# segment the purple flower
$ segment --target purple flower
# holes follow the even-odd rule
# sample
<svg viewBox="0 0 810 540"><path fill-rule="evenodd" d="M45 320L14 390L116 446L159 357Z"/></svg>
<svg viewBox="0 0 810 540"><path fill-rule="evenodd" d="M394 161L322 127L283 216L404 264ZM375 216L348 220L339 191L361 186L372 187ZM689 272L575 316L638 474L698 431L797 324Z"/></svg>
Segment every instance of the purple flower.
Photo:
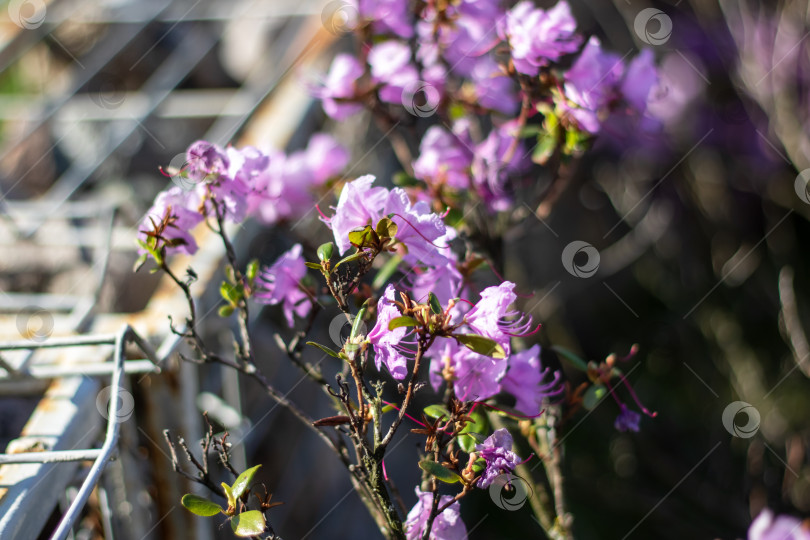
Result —
<svg viewBox="0 0 810 540"><path fill-rule="evenodd" d="M147 238L145 231L151 232L155 230L155 226L159 226L163 220L168 218L169 222L161 236L166 240L176 240L181 242L176 247L166 246L166 253L181 252L191 255L197 251L198 246L190 231L204 219L198 210L201 201L195 191L185 191L178 186L173 186L157 195L152 207L148 210L139 229L139 239L146 242ZM159 242L159 246L164 243Z"/></svg>
<svg viewBox="0 0 810 540"><path fill-rule="evenodd" d="M442 264L428 268L422 271L416 270L416 275L411 284L412 298L418 302L426 302L430 292L434 293L442 305L446 305L450 299L457 298L460 292L463 279L461 274L456 267L455 261L451 259L446 259Z"/></svg>
<svg viewBox="0 0 810 540"><path fill-rule="evenodd" d="M294 326L293 314L304 317L308 314L312 306L309 296L300 288L299 283L306 273L306 268L301 245L297 244L280 256L273 265L262 270L257 277L255 282L256 292L254 296L259 303L273 305L282 303L284 314L290 327Z"/></svg>
<svg viewBox="0 0 810 540"><path fill-rule="evenodd" d="M429 538L431 540L467 540L466 528L460 516L460 503L456 501L434 519ZM410 511L404 524L407 540L421 540L431 512L433 497L433 492L422 492L418 487L414 489L419 500ZM451 495L441 495L439 499L439 508L453 500Z"/></svg>
<svg viewBox="0 0 810 540"><path fill-rule="evenodd" d="M792 516L784 515L779 515L775 517L772 511L766 508L761 511L754 521L750 525L747 536L748 540L810 540L810 524Z"/></svg>
<svg viewBox="0 0 810 540"><path fill-rule="evenodd" d="M544 398L562 391L562 387L559 385L560 373L555 371L552 381L543 384L543 380L549 374L549 369L542 370L539 357L540 351L540 345L535 345L528 350L513 354L508 358L509 370L501 381L502 388L517 398L515 409L530 417L539 414Z"/></svg>
<svg viewBox="0 0 810 540"><path fill-rule="evenodd" d="M186 169L189 179L195 182L200 182L206 180L210 180L212 176L215 178L228 172L229 164L229 160L225 150L219 146L203 140L198 140L190 145L186 153Z"/></svg>
<svg viewBox="0 0 810 540"><path fill-rule="evenodd" d="M464 317L466 324L477 334L486 336L502 346L508 356L510 352L510 337L524 333L531 327L531 318L526 316L515 310L509 310L509 306L515 301L516 296L513 291L515 284L506 280L501 285L486 288L481 294L481 298ZM514 319L515 315L520 317Z"/></svg>
<svg viewBox="0 0 810 540"><path fill-rule="evenodd" d="M441 126L432 126L427 130L420 144L420 153L413 166L415 176L433 185L439 185L444 184L455 189L468 189L470 185L469 168L472 162L473 155L462 135L458 135L451 133Z"/></svg>
<svg viewBox="0 0 810 540"><path fill-rule="evenodd" d="M310 138L305 154L306 164L313 184L318 185L322 184L328 179L337 175L344 170L350 159L350 155L347 149L339 144L332 136L324 133L317 133Z"/></svg>
<svg viewBox="0 0 810 540"><path fill-rule="evenodd" d="M621 92L626 102L634 108L638 113L642 114L646 112L648 103L654 95L659 83L659 76L652 51L644 48L628 65L624 78L621 84Z"/></svg>
<svg viewBox="0 0 810 540"><path fill-rule="evenodd" d="M389 194L384 206L383 215L397 214L391 218L398 228L396 239L408 248L403 260L413 265L418 264L432 265L441 264L445 258L440 249L444 248L447 244L439 243L439 239L445 235L448 230L440 216L431 212L427 202L418 202L412 205L406 192L400 188L394 188Z"/></svg>
<svg viewBox="0 0 810 540"><path fill-rule="evenodd" d="M571 108L570 113L582 129L591 133L599 132L600 122L600 113L604 113L608 106L609 102L617 96L617 86L621 79L624 69L621 58L617 54L604 51L601 47L598 38L592 36L579 58L566 73L565 90L566 97L572 101L577 107Z"/></svg>
<svg viewBox="0 0 810 540"><path fill-rule="evenodd" d="M484 471L476 484L480 488L487 488L501 474L513 472L521 460L512 450L513 439L510 433L504 428L496 431L481 443L475 446L476 451L486 462L486 467Z"/></svg>
<svg viewBox="0 0 810 540"><path fill-rule="evenodd" d="M620 413L617 417L614 423L615 429L622 432L630 431L639 432L639 426L641 414L628 408L625 404L621 403L620 406Z"/></svg>
<svg viewBox="0 0 810 540"><path fill-rule="evenodd" d="M431 359L430 380L434 390L438 391L443 379L443 372L447 367L452 374L454 390L459 399L466 401L477 401L486 399L495 395L501 391L500 381L506 372L507 366L507 359L496 359L476 353L464 346L458 344L453 338L438 338L428 353Z"/></svg>
<svg viewBox="0 0 810 540"><path fill-rule="evenodd" d="M356 82L364 75L364 68L357 59L348 54L339 54L334 59L325 80L322 84L310 88L311 93L316 97L321 99L325 113L335 120L342 120L362 110L362 105L350 101L356 95Z"/></svg>
<svg viewBox="0 0 810 540"><path fill-rule="evenodd" d="M492 130L484 141L476 147L475 158L473 162L472 171L474 183L480 195L491 210L502 211L507 210L511 200L505 192L508 175L525 171L529 164L523 143L518 137L516 121L510 121Z"/></svg>
<svg viewBox="0 0 810 540"><path fill-rule="evenodd" d="M408 45L396 40L390 40L374 45L370 50L368 56L368 62L370 66L372 78L374 82L381 84L379 91L380 101L401 105L403 92L405 88L417 82L419 77L417 69L411 62L411 50Z"/></svg>
<svg viewBox="0 0 810 540"><path fill-rule="evenodd" d="M513 63L517 71L526 75L535 76L539 73L539 68L546 65L550 61L556 61L563 55L575 52L581 43L581 37L575 33L576 22L571 13L567 2L563 0L550 10L546 11L534 7L532 2L525 1L518 4L508 12L505 19L498 22L498 33L502 39L508 40L511 50Z"/></svg>
<svg viewBox="0 0 810 540"><path fill-rule="evenodd" d="M348 239L348 233L355 229L364 227L370 223L375 224L382 216L382 209L388 196L388 190L382 187L372 187L375 177L371 175L365 175L345 184L341 192L335 212L328 224L333 230L336 245L342 255L352 246Z"/></svg>
<svg viewBox="0 0 810 540"><path fill-rule="evenodd" d="M408 0L359 0L358 10L363 18L369 20L373 21L372 26L375 33L379 34L392 33L402 38L408 39L413 36L413 24L409 15ZM352 3L357 5L357 0L353 0Z"/></svg>
<svg viewBox="0 0 810 540"><path fill-rule="evenodd" d="M476 63L470 74L472 80L475 87L477 98L481 106L508 115L514 115L520 102L517 95L515 82L501 70L500 66L491 56L483 56Z"/></svg>
<svg viewBox="0 0 810 540"><path fill-rule="evenodd" d="M389 331L389 324L392 319L402 316L399 310L394 303L395 297L395 290L390 283L386 288L384 294L379 300L377 306L378 311L376 324L368 334L367 339L372 344L375 354L376 369L381 370L381 365L384 363L395 379L401 380L407 376L407 359L397 347L404 337L407 331L407 327L400 327Z"/></svg>

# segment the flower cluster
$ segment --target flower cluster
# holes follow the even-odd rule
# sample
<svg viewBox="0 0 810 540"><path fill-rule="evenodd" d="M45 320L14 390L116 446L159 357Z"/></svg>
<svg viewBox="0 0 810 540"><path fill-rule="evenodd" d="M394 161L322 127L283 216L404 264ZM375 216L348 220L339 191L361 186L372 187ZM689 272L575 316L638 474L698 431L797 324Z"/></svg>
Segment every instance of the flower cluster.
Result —
<svg viewBox="0 0 810 540"><path fill-rule="evenodd" d="M582 151L587 140L604 130L634 134L660 128L649 105L661 98L658 72L649 49L627 62L616 53L604 50L596 36L585 41L565 0L546 10L535 7L532 2L522 1L507 11L499 0L460 0L456 2L420 3L409 13L408 2L358 2L359 19L350 24L365 41L360 56L339 54L325 76L310 89L323 103L325 113L339 121L366 108L389 119L396 109L381 114L380 104L399 105L416 116L430 116L435 110L444 120L428 128L421 140L419 157L413 162L413 172L429 194L450 205L469 191L482 200L491 211L506 211L512 202L513 184L529 169L529 153L537 163L544 164L555 151L573 155ZM537 134L537 143L528 154L522 139ZM416 104L420 92L426 104ZM489 134L481 127L490 124Z"/></svg>
<svg viewBox="0 0 810 540"><path fill-rule="evenodd" d="M350 153L327 134L316 134L311 138L307 149L286 155L277 151L266 152L251 146L239 149L231 147L224 148L206 141L197 141L188 148L183 166L180 170L170 172L176 185L159 194L143 221L139 231L144 242L156 229L160 232L167 254L178 252L193 254L198 249L190 231L207 217L223 221L240 222L248 216L254 216L266 224L274 224L282 220L298 218L313 207L312 191L340 173L348 163Z"/></svg>
<svg viewBox="0 0 810 540"><path fill-rule="evenodd" d="M430 540L467 540L467 531L460 515L460 503L455 501L436 517L431 528ZM420 540L423 536L431 512L433 493L429 492L424 492L417 487L415 491L419 501L410 511L404 524L407 540ZM453 496L441 495L439 501L440 508L453 500Z"/></svg>
<svg viewBox="0 0 810 540"><path fill-rule="evenodd" d="M293 313L303 318L308 314L312 306L311 298L301 287L300 283L306 273L305 261L302 255L302 248L299 243L283 254L268 268L263 269L256 278L257 291L254 296L259 303L274 305L282 303L284 314L290 327L294 326Z"/></svg>

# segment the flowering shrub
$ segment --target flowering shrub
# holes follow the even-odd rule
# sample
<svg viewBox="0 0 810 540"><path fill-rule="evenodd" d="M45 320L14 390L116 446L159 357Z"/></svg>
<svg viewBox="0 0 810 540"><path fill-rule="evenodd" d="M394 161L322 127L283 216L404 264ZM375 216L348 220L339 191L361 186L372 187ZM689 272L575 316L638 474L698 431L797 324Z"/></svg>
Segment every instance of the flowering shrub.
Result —
<svg viewBox="0 0 810 540"><path fill-rule="evenodd" d="M176 185L159 194L140 229L141 265L149 258L187 293L190 311L185 327L172 329L190 342L200 362L220 362L258 380L275 399L317 432L348 470L354 486L387 538L466 538L459 501L477 489L489 489L504 474L507 485L528 472L521 469L533 453L516 452L511 431L526 435L517 447L529 445L550 476L558 474L559 462L549 456L560 442L552 439L540 444L537 436L581 407L591 408L609 393L618 405L617 429L638 431L642 416L619 398L617 379L642 412L654 417L639 401L618 366L635 358L635 347L624 359L611 354L603 363L586 362L562 348L557 352L589 379L575 390L563 383L563 374L542 366L539 345L523 345L540 327L517 307L520 285L501 278L493 244L515 218L514 209L542 166L555 175L609 129L653 133L660 127L647 105L658 96L656 68L651 53L643 52L628 62L577 32L576 23L565 0L544 11L525 1L508 8L497 0L415 3L395 1L354 3L355 20L349 21L360 41L357 55L338 54L322 79L310 87L327 115L338 121L367 110L381 125L419 130L418 156L410 156L407 144L394 144L403 170L390 189L370 175L349 179L340 176L350 162L349 152L326 133L313 136L305 150L288 155L251 147L226 149L202 140L190 145L183 167L166 171ZM331 395L340 415L313 420L275 390L254 363L248 314L252 302L281 306L287 325L301 334L285 350L292 361ZM198 332L198 317L189 291L195 277L192 269L184 279L172 273L166 258L176 253L192 254L199 248L189 230L203 221L222 239L228 256L220 316L236 316L241 330L232 359L211 353ZM316 207L334 239L319 246L297 243L267 268L255 262L240 268L225 225L251 219L279 227L307 216ZM424 442L418 502L406 515L392 504L390 480L383 465L387 447L406 420ZM250 500L252 472L231 486L212 487L229 502L227 508L187 495L182 504L199 515L226 514L238 536L254 536L270 530L269 503ZM339 350L310 340L308 344L339 360L345 368L333 384L300 360L301 346L322 309L339 309L353 328ZM550 537L570 537L570 515L540 519ZM416 414L412 406L416 391L426 394L425 379L434 390L433 404ZM338 198L330 209L315 204L333 193ZM388 402L385 382L398 389L395 402ZM457 487L452 495L440 494L440 482ZM496 283L478 292L475 283L485 278Z"/></svg>

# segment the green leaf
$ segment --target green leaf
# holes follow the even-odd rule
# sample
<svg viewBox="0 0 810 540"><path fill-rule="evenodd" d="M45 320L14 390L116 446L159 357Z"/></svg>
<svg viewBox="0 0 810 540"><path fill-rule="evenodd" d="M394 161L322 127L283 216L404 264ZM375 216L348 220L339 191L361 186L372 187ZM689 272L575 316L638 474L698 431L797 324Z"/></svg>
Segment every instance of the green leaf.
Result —
<svg viewBox="0 0 810 540"><path fill-rule="evenodd" d="M454 483L460 481L460 476L454 472L434 461L426 460L419 461L419 466L429 474L434 477L443 482L450 483Z"/></svg>
<svg viewBox="0 0 810 540"><path fill-rule="evenodd" d="M235 499L239 499L244 493L252 481L257 471L262 465L258 465L246 470L239 475L232 486L233 495Z"/></svg>
<svg viewBox="0 0 810 540"><path fill-rule="evenodd" d="M588 362L584 360L573 352L563 347L559 346L552 346L551 349L568 361L576 368L582 371L587 372L588 368Z"/></svg>
<svg viewBox="0 0 810 540"><path fill-rule="evenodd" d="M258 535L264 532L266 528L266 523L263 514L258 510L251 510L238 514L231 519L231 526L234 533L240 537L249 537Z"/></svg>
<svg viewBox="0 0 810 540"><path fill-rule="evenodd" d="M136 272L141 268L148 258L148 254L142 254L142 255L138 257L133 266L133 272Z"/></svg>
<svg viewBox="0 0 810 540"><path fill-rule="evenodd" d="M318 247L317 251L317 255L320 261L324 261L323 262L331 260L334 252L334 245L331 241L323 244Z"/></svg>
<svg viewBox="0 0 810 540"><path fill-rule="evenodd" d="M320 264L312 262L305 262L305 266L309 268L321 271L322 270L322 266Z"/></svg>
<svg viewBox="0 0 810 540"><path fill-rule="evenodd" d="M425 415L431 418L442 418L440 417L450 418L450 413L444 405L434 404L435 405L430 405L424 408Z"/></svg>
<svg viewBox="0 0 810 540"><path fill-rule="evenodd" d="M429 292L429 304L431 308L432 313L437 314L442 313L442 308L441 304L436 296L433 292Z"/></svg>
<svg viewBox="0 0 810 540"><path fill-rule="evenodd" d="M365 303L358 312L353 321L349 339L349 341L354 342L359 335L361 330L364 326L364 319L368 308Z"/></svg>
<svg viewBox="0 0 810 540"><path fill-rule="evenodd" d="M231 305L224 305L219 308L218 313L220 317L229 317L233 313L235 308Z"/></svg>
<svg viewBox="0 0 810 540"><path fill-rule="evenodd" d="M607 390L605 386L601 385L591 385L585 393L583 397L583 407L588 410L591 410L596 407L601 400L607 395Z"/></svg>
<svg viewBox="0 0 810 540"><path fill-rule="evenodd" d="M497 359L502 359L506 357L505 351L502 346L493 340L486 337L474 334L453 334L452 336L459 342L475 352L481 354Z"/></svg>
<svg viewBox="0 0 810 540"><path fill-rule="evenodd" d="M402 316L394 318L390 321L388 327L390 331L400 327L406 327L415 326L419 323L417 320L409 316Z"/></svg>
<svg viewBox="0 0 810 540"><path fill-rule="evenodd" d="M228 501L229 509L232 509L236 507L236 499L233 494L231 487L226 482L221 482L221 485L226 495L227 501Z"/></svg>
<svg viewBox="0 0 810 540"><path fill-rule="evenodd" d="M397 225L390 219L384 216L378 223L376 227L376 234L381 238L393 238L396 236L398 229Z"/></svg>
<svg viewBox="0 0 810 540"><path fill-rule="evenodd" d="M223 511L223 509L217 504L205 498L192 494L185 494L180 501L182 505L191 512L199 516L208 517L213 516Z"/></svg>
<svg viewBox="0 0 810 540"><path fill-rule="evenodd" d="M322 351L329 355L337 358L341 358L339 353L325 346L309 340L306 344L317 347Z"/></svg>
<svg viewBox="0 0 810 540"><path fill-rule="evenodd" d="M392 411L397 409L392 405L390 404L387 404L383 407L382 407L381 411L383 414Z"/></svg>
<svg viewBox="0 0 810 540"><path fill-rule="evenodd" d="M361 248L368 246L379 241L379 238L370 225L366 225L362 230L349 232L348 237L350 243Z"/></svg>
<svg viewBox="0 0 810 540"><path fill-rule="evenodd" d="M246 270L246 275L248 282L252 284L255 278L258 273L259 267L259 263L258 259L252 259L248 264Z"/></svg>
<svg viewBox="0 0 810 540"><path fill-rule="evenodd" d="M461 435L458 438L459 445L465 452L470 453L474 451L475 445L482 442L485 438L484 434L489 431L489 423L485 413L479 408L477 408L469 415L472 420L467 422L465 426L461 431Z"/></svg>
<svg viewBox="0 0 810 540"><path fill-rule="evenodd" d="M359 251L346 257L337 262L333 268L333 270L337 270L338 267L342 264L356 260L362 257L365 254L361 251Z"/></svg>
<svg viewBox="0 0 810 540"><path fill-rule="evenodd" d="M226 281L223 281L220 288L220 292L222 297L227 301L233 305L237 305L241 300L243 296L243 291L241 286L231 284Z"/></svg>

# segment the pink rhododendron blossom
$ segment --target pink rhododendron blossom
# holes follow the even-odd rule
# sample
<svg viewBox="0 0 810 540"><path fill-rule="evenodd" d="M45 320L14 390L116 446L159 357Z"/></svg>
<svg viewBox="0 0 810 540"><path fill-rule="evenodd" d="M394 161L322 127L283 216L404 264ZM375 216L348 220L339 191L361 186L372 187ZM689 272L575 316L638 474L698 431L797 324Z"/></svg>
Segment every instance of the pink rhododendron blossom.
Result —
<svg viewBox="0 0 810 540"><path fill-rule="evenodd" d="M512 451L513 440L511 435L505 428L501 428L485 439L484 442L475 446L476 453L486 461L486 467L481 476L476 484L478 488L486 488L490 486L495 479L502 474L512 473L522 460Z"/></svg>
<svg viewBox="0 0 810 540"><path fill-rule="evenodd" d="M369 224L375 224L382 216L382 209L388 196L388 190L382 187L372 187L375 177L371 175L365 175L345 184L342 190L336 207L334 216L329 220L328 224L333 230L335 241L340 253L344 254L351 246L347 236L352 230L364 227Z"/></svg>
<svg viewBox="0 0 810 540"><path fill-rule="evenodd" d="M390 321L402 315L394 303L395 297L395 289L390 283L386 288L384 294L379 300L377 306L378 314L376 324L368 334L367 338L374 348L376 366L379 371L384 363L394 378L398 380L404 379L407 374L407 359L397 346L403 339L407 331L407 327L400 327L393 330L389 330Z"/></svg>
<svg viewBox="0 0 810 540"><path fill-rule="evenodd" d="M501 381L502 389L516 397L515 409L528 416L534 416L540 413L544 398L562 391L562 387L559 383L560 379L560 372L555 372L551 382L543 383L543 381L549 373L549 369L542 370L539 357L540 351L540 345L535 345L527 350L513 354L508 358L509 370Z"/></svg>
<svg viewBox="0 0 810 540"><path fill-rule="evenodd" d="M273 265L262 270L257 277L255 284L257 290L254 296L259 303L274 305L282 303L284 314L290 327L294 327L294 320L293 313L303 318L308 314L312 306L311 298L301 289L299 283L306 273L306 268L301 245L297 244L280 256Z"/></svg>
<svg viewBox="0 0 810 540"><path fill-rule="evenodd" d="M414 175L430 184L445 184L450 187L458 189L468 189L470 185L469 168L472 163L473 155L470 149L471 142L463 140L463 135L458 135L450 132L443 127L438 125L430 127L424 136L420 144L420 154L413 165Z"/></svg>
<svg viewBox="0 0 810 540"><path fill-rule="evenodd" d="M466 528L460 516L460 504L457 500L451 504L440 514L434 519L429 538L431 540L467 540ZM431 512L433 497L433 493L421 491L418 487L414 489L419 500L408 514L404 525L407 540L421 540ZM442 495L439 499L439 508L451 502L454 498L449 495Z"/></svg>
<svg viewBox="0 0 810 540"><path fill-rule="evenodd" d="M748 540L810 540L810 524L807 520L802 521L792 516L784 515L779 515L775 516L771 510L766 508L762 511L750 525L747 536Z"/></svg>
<svg viewBox="0 0 810 540"><path fill-rule="evenodd" d="M464 317L466 324L477 334L490 338L502 346L508 356L510 349L510 337L524 333L531 327L531 320L518 311L508 309L517 297L513 291L515 284L506 280L501 285L486 288L481 294L481 298Z"/></svg>
<svg viewBox="0 0 810 540"><path fill-rule="evenodd" d="M591 133L598 133L600 126L600 114L604 117L609 103L617 94L617 87L625 70L620 55L602 50L598 37L591 37L579 58L566 73L565 90L566 97L577 106L570 109L570 113L582 129Z"/></svg>
<svg viewBox="0 0 810 540"><path fill-rule="evenodd" d="M563 0L547 11L536 8L532 2L526 1L520 2L507 13L506 18L498 22L498 33L502 39L508 40L511 50L513 63L517 71L526 75L535 76L539 73L539 68L546 65L551 61L556 61L563 56L577 51L581 42L581 37L575 33L577 23L571 14L567 1Z"/></svg>
<svg viewBox="0 0 810 540"><path fill-rule="evenodd" d="M306 165L313 184L320 185L330 178L337 176L346 168L350 159L350 154L348 150L337 142L331 135L324 133L317 133L311 137L305 152Z"/></svg>
<svg viewBox="0 0 810 540"><path fill-rule="evenodd" d="M417 82L420 78L417 69L411 62L411 48L406 44L396 40L388 40L375 45L369 51L368 60L371 70L372 80L381 85L379 92L380 100L388 103L399 104L403 103L403 90Z"/></svg>
<svg viewBox="0 0 810 540"><path fill-rule="evenodd" d="M322 100L322 103L325 113L336 120L342 120L361 111L364 107L360 104L351 102L350 99L354 98L356 93L356 82L364 75L364 68L358 60L349 54L339 54L334 59L325 80L319 85L309 88L312 94Z"/></svg>
<svg viewBox="0 0 810 540"><path fill-rule="evenodd" d="M139 228L139 239L146 242L147 238L143 231L153 232L168 215L169 223L162 235L165 240L175 240L181 242L176 246L166 246L166 254L179 252L191 255L197 251L198 247L194 238L191 234L191 230L202 221L203 217L198 210L200 200L195 191L185 191L178 186L174 186L157 195L152 207L148 210ZM161 241L158 245L164 245Z"/></svg>

